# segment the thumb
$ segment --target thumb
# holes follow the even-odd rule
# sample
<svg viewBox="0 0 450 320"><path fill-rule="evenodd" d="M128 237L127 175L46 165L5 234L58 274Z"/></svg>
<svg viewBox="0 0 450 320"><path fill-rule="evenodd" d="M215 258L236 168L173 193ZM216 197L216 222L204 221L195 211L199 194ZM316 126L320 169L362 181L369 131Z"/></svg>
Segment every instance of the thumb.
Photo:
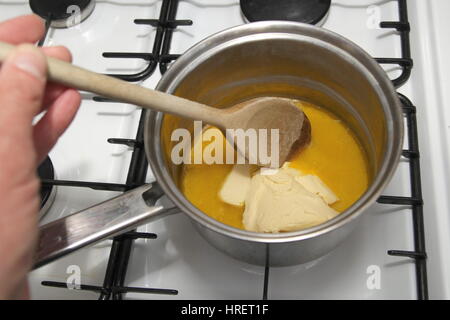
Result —
<svg viewBox="0 0 450 320"><path fill-rule="evenodd" d="M13 121L17 125L25 125L28 123L27 127L31 126L32 119L41 109L46 83L46 78L47 68L45 56L38 48L28 44L24 44L19 46L7 57L0 70L0 90L1 114L6 121ZM25 123L18 123L24 121Z"/></svg>

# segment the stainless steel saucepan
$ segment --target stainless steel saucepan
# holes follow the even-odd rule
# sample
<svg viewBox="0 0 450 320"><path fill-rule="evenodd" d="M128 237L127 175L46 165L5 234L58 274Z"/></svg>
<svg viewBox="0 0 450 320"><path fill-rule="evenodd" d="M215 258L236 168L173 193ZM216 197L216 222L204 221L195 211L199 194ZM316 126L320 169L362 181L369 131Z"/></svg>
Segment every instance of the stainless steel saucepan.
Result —
<svg viewBox="0 0 450 320"><path fill-rule="evenodd" d="M329 252L345 239L354 227L362 213L376 200L396 169L402 148L403 124L400 103L391 82L377 62L355 44L336 34L321 28L302 24L286 22L258 22L232 28L216 34L197 44L180 57L162 78L156 89L214 106L225 107L259 96L281 96L309 101L329 110L351 127L359 139L367 155L371 180L369 188L357 202L344 212L326 223L300 231L272 234L250 232L225 225L211 218L192 205L181 193L178 186L181 167L170 162L170 132L177 127L192 128L192 122L155 112L149 112L146 120L144 137L146 154L157 182L142 186L95 206L50 223L41 227L35 266L40 266L78 249L129 230L157 218L180 211L189 216L200 234L213 246L235 258L253 264L279 266L298 264L313 260ZM157 201L164 193L170 200L169 204Z"/></svg>

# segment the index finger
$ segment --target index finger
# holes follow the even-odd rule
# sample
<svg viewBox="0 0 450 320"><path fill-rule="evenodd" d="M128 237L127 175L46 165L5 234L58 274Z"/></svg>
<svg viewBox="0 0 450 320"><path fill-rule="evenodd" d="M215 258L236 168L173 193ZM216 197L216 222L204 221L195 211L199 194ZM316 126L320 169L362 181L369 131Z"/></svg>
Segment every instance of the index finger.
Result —
<svg viewBox="0 0 450 320"><path fill-rule="evenodd" d="M0 41L8 42L12 44L29 43L34 43L41 39L45 32L45 27L44 23L42 19L35 15L26 15L4 21L0 25Z"/></svg>

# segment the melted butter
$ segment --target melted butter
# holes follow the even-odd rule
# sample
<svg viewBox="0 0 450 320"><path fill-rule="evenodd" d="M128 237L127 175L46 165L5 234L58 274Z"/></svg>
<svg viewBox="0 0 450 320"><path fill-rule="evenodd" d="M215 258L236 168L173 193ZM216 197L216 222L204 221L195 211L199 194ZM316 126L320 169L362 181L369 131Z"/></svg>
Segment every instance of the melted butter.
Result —
<svg viewBox="0 0 450 320"><path fill-rule="evenodd" d="M298 102L299 107L304 111L311 123L311 144L305 149L291 159L290 167L298 169L304 173L316 175L341 199L331 206L337 211L342 212L352 205L364 192L368 188L369 180L365 155L355 136L347 126L332 114L320 108L305 102ZM194 165L184 165L180 179L180 188L186 198L202 211L211 217L221 222L234 227L243 229L242 218L244 207L238 207L223 202L219 197L219 192L225 179L231 170L233 165L221 164L198 164Z"/></svg>
<svg viewBox="0 0 450 320"><path fill-rule="evenodd" d="M367 167L367 161L363 150L353 132L340 120L330 113L309 103L299 102L298 104L302 109L309 119L311 123L311 144L291 160L290 167L298 169L306 174L312 174L316 175L337 195L340 200L331 206L340 213L345 210L358 200L368 187L369 183L369 177Z"/></svg>

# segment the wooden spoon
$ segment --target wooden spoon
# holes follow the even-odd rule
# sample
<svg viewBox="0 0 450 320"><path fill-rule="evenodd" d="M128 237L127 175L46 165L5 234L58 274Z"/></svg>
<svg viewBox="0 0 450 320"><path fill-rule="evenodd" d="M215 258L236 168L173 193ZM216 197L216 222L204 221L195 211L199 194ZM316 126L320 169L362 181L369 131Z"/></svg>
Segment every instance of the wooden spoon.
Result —
<svg viewBox="0 0 450 320"><path fill-rule="evenodd" d="M292 103L290 99L270 97L256 98L225 109L220 109L161 92L153 90L112 77L96 73L47 56L48 76L50 80L76 89L94 93L115 100L136 105L141 107L172 114L194 120L200 120L206 123L217 127L224 132L228 129L268 129L268 137L266 145L267 154L271 154L271 129L279 129L279 159L273 163L267 164L257 157L257 163L264 166L276 167L280 166L294 153L309 143L311 131L309 121L301 110ZM0 42L0 61L4 61L8 55L14 50L15 46ZM248 142L245 149L237 145L238 151L242 153L250 160L253 155L248 148Z"/></svg>

